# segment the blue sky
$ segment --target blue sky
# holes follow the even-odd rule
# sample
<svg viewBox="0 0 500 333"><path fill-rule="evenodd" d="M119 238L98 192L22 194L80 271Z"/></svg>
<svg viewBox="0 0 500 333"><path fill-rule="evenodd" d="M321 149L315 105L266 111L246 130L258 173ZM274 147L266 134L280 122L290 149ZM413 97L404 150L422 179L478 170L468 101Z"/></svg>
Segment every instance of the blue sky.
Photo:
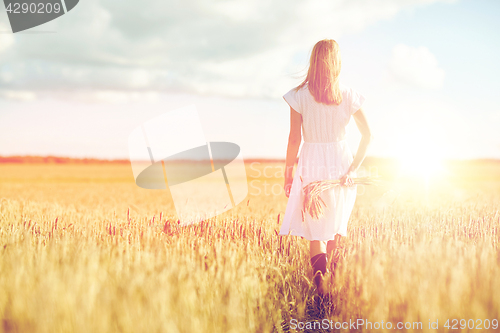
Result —
<svg viewBox="0 0 500 333"><path fill-rule="evenodd" d="M290 111L281 96L301 81L292 75L304 72L312 45L321 38L332 38L338 40L342 54L342 81L367 97L365 106L375 137L369 155L424 159L443 158L500 158L499 104L496 94L499 89L500 25L496 19L500 13L500 3L493 1L472 1L364 0L345 2L315 0L270 3L265 1L202 1L170 2L151 0L147 8L133 1L97 1L82 2L69 13L31 31L55 31L55 33L10 33L5 11L0 12L0 155L58 155L78 157L126 158L128 154L128 134L143 122L167 111L193 104L198 108L207 140L231 141L241 145L243 157L285 157ZM355 150L359 135L351 122L348 132L351 149Z"/></svg>
<svg viewBox="0 0 500 333"><path fill-rule="evenodd" d="M437 3L414 10L403 11L392 19L378 22L362 32L343 37L340 41L348 45L353 45L360 43L367 45L375 52L387 53L393 45L400 43L411 45L423 45L430 49L438 61L440 67L444 69L446 73L445 85L439 93L454 97L458 95L466 95L493 100L493 93L499 86L500 66L496 65L500 51L500 40L497 33L500 29L500 22L497 17L500 12L500 2L494 1L482 0L478 1L460 1L452 4L442 3ZM470 81L470 85L463 82Z"/></svg>

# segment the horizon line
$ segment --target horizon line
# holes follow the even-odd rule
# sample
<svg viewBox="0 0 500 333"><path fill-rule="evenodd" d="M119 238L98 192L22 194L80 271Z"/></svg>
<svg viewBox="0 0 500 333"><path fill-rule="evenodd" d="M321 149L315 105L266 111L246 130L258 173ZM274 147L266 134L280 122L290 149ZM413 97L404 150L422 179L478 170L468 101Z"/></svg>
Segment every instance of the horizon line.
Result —
<svg viewBox="0 0 500 333"><path fill-rule="evenodd" d="M131 163L130 159L118 158L111 159L92 157L75 157L56 155L0 155L0 164L81 164L124 164ZM286 158L260 157L253 156L253 157L242 158L245 163L258 162L278 162L285 163ZM465 158L461 159L457 158L448 158L443 161L455 161L500 162L500 158ZM372 160L397 161L398 157L376 156L367 156L364 160ZM198 162L201 160L178 159L173 162ZM151 161L136 161L138 162L151 163Z"/></svg>

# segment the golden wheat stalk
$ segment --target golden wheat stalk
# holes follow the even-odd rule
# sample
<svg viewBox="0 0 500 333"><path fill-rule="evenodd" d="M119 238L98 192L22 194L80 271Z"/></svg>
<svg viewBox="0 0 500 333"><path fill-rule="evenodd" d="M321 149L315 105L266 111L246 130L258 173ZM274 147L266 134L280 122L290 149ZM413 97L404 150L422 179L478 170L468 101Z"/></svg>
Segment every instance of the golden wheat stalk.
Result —
<svg viewBox="0 0 500 333"><path fill-rule="evenodd" d="M320 196L323 191L333 188L336 186L341 186L341 182L340 179L326 179L328 180L315 181L305 185L302 189L304 193L304 199L302 211L302 220L304 223L305 219L304 212L307 212L312 218L316 220L320 218L324 215L325 211L326 204ZM375 185L379 182L379 178L369 177L360 177L356 178L352 178L354 185Z"/></svg>

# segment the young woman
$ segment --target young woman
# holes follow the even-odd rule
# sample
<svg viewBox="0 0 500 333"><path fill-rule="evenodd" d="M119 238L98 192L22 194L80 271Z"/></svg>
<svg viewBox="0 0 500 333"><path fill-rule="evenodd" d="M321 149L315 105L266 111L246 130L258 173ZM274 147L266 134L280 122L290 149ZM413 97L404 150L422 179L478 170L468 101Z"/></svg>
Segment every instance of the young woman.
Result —
<svg viewBox="0 0 500 333"><path fill-rule="evenodd" d="M320 294L325 293L323 281L328 266L338 261L337 247L342 236L347 236L347 225L356 197L356 187L352 180L365 157L367 149L372 137L362 106L365 99L360 93L339 83L339 77L341 66L341 58L338 44L334 40L324 39L315 44L310 57L310 64L306 78L300 85L286 93L283 97L290 107L291 124L286 158L285 191L288 201L280 235L300 236L310 241L310 255L314 273L314 281ZM326 205L325 215L317 220L312 219L306 212L302 213L304 195L302 188L310 182L324 179L341 179L341 185L320 194ZM352 115L362 136L357 152L354 159L345 138L345 129ZM295 176L291 176L302 138L301 127L304 138L304 143L301 149Z"/></svg>

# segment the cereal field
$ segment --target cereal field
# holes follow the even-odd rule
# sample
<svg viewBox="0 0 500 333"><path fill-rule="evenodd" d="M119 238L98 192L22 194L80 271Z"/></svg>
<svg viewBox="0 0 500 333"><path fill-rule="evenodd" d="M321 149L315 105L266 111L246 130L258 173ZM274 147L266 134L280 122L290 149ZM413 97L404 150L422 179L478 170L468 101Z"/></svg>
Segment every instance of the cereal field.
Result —
<svg viewBox="0 0 500 333"><path fill-rule="evenodd" d="M178 227L168 190L144 190L135 185L129 164L0 164L0 332L303 332L332 331L373 332L395 331L398 322L406 332L497 331L500 317L500 163L491 161L449 163L442 177L427 179L398 176L397 166L371 159L364 167L385 179L379 187L360 187L349 227L349 237L343 240L343 259L337 271L330 305L317 307L307 242L296 237L277 237L287 200L282 190L283 163L247 163L249 196L234 209L197 225Z"/></svg>

